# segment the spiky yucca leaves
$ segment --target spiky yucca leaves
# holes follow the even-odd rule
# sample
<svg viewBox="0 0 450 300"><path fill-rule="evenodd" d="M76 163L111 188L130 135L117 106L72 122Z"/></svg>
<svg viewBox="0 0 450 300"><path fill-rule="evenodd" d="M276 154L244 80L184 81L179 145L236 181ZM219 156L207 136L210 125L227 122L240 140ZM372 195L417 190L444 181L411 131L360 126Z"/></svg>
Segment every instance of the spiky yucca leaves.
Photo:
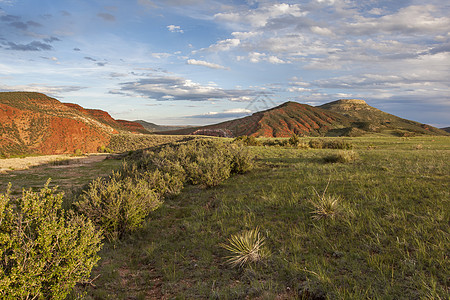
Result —
<svg viewBox="0 0 450 300"><path fill-rule="evenodd" d="M255 230L248 230L243 232L239 234L232 235L228 240L229 244L220 244L220 246L233 253L228 258L228 262L231 266L236 267L241 267L247 264L251 263L255 263L269 256L269 250L264 246L265 238L260 235L258 226Z"/></svg>
<svg viewBox="0 0 450 300"><path fill-rule="evenodd" d="M335 195L327 195L326 192L328 188L330 181L328 181L327 185L322 194L321 195L313 188L316 195L317 196L309 201L315 208L311 213L313 214L312 219L330 218L334 218L340 211L340 207L339 203L340 201L340 197Z"/></svg>

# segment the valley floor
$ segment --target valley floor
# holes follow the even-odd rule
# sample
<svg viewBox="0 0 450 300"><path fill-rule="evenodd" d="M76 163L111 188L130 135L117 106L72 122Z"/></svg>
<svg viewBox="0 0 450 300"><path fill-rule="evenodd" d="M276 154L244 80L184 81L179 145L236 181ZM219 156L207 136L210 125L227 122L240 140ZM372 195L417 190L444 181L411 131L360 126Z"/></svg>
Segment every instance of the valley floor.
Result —
<svg viewBox="0 0 450 300"><path fill-rule="evenodd" d="M194 186L187 186L180 195L166 199L162 207L155 211L141 229L115 244L106 243L101 253L102 258L92 275L93 284L78 288L78 292L85 292L90 299L290 299L448 299L450 295L450 231L450 137L385 138L346 138L353 144L357 159L343 163L330 163L326 158L335 155L342 150L326 149L302 149L256 146L250 148L257 157L256 168L247 174L234 176L215 188L204 189ZM265 239L264 247L271 253L259 262L237 267L230 266L226 259L233 254L220 245L229 243L231 237L257 228ZM336 199L334 204L324 207L326 198Z"/></svg>

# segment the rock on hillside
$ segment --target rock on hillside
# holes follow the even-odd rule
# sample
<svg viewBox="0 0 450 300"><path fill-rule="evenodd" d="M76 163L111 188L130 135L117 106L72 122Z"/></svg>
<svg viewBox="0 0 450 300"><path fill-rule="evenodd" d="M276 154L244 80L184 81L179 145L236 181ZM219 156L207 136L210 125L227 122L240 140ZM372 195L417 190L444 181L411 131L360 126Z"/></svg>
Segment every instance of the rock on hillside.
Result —
<svg viewBox="0 0 450 300"><path fill-rule="evenodd" d="M356 126L366 131L373 132L384 132L395 131L401 135L416 134L448 135L447 133L440 129L425 124L401 118L391 114L382 111L367 104L364 100L356 99L343 99L324 104L318 107L326 110L344 115L357 121Z"/></svg>
<svg viewBox="0 0 450 300"><path fill-rule="evenodd" d="M52 154L73 153L78 149L83 152L96 152L98 147L108 145L111 135L119 132L120 128L109 125L110 117L107 113L102 114L96 110L85 110L81 106L64 104L57 100L40 93L30 92L0 92L0 155L4 156L24 154Z"/></svg>
<svg viewBox="0 0 450 300"><path fill-rule="evenodd" d="M203 132L222 130L225 132L231 132L233 136L238 136L245 135L259 137L288 137L293 134L310 136L333 135L339 135L342 131L351 126L353 120L345 116L319 108L295 102L288 102L268 110L255 113L250 116L217 124L199 127L167 132L173 134L195 134L196 132L205 133Z"/></svg>

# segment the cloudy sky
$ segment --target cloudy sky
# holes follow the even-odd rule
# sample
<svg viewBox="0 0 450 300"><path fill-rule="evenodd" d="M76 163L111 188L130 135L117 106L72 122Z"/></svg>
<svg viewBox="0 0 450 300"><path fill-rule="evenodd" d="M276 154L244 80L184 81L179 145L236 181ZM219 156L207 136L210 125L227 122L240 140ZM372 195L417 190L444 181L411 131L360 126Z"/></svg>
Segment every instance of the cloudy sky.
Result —
<svg viewBox="0 0 450 300"><path fill-rule="evenodd" d="M365 99L369 104L392 114L441 127L450 126L450 3L446 0L372 0L248 1L159 0L0 0L0 91L40 91L65 102L72 102L86 107L106 110L115 118L132 120L141 119L159 124L209 124L247 115L256 110L288 101L317 105L343 98Z"/></svg>

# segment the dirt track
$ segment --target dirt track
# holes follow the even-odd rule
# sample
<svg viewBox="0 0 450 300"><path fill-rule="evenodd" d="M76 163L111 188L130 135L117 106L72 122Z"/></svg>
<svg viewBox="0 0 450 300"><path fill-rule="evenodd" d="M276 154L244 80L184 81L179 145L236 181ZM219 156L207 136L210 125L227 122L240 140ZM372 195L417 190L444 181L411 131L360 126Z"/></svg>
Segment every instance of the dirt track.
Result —
<svg viewBox="0 0 450 300"><path fill-rule="evenodd" d="M46 164L57 161L67 160L71 160L70 165L79 164L79 165L95 163L103 160L111 154L91 154L87 156L78 157L74 157L69 155L50 155L30 157L18 158L0 159L0 173L7 173L8 171L21 170L27 169L31 167Z"/></svg>

